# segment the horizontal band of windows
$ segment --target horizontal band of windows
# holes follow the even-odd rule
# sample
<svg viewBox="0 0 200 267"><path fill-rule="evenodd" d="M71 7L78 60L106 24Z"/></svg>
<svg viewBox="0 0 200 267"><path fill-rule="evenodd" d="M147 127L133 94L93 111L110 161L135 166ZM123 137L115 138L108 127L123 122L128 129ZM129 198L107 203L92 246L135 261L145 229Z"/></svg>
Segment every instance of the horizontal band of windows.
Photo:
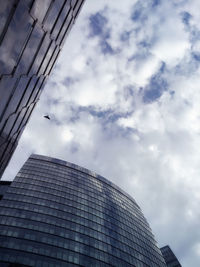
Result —
<svg viewBox="0 0 200 267"><path fill-rule="evenodd" d="M105 213L109 216L110 216L110 212L113 213L113 208L115 205L115 212L119 217L120 221L125 222L125 224L129 223L129 225L132 229L132 224L136 222L136 224L139 223L139 227L142 231L147 230L147 234L151 234L150 229L151 228L147 228L145 224L142 224L140 220L138 222L138 218L134 216L129 216L129 215L128 211L121 208L117 205L118 209L119 207L119 212L116 208L116 204L112 204L112 202L108 202L103 201L101 202L99 198L91 197L85 192L81 194L73 194L73 188L75 192L76 191L80 190L72 185L73 187L70 186L70 184L68 181L68 186L67 188L66 186L64 191L58 191L58 195L55 194L56 190L57 192L56 186L51 184L52 183L45 182L45 190L42 189L44 189L44 185L41 186L40 189L38 188L36 194L32 193L28 195L30 195L44 198L44 195L45 194L48 198L48 194L51 194L55 196L53 201L60 203L65 203L66 200L69 200L70 195L72 197L74 196L79 198L80 199L78 200L74 198L74 201L80 202L79 200L81 200L83 201L79 204L84 204L90 206L99 211L102 212L102 207L104 208L106 204L106 206L107 210L103 212ZM15 186L23 189L23 183L25 183L24 178L22 178L20 183L13 183L13 187ZM44 192L52 188L54 192ZM37 184L44 183L39 180L37 180ZM31 180L27 179L26 181L30 183L31 185ZM11 192L15 189L10 188L10 192ZM29 186L29 192L31 192L31 188ZM43 192L43 194L38 192L39 190ZM63 190L65 188L63 187L59 187ZM94 204L94 199L96 199L96 203ZM124 220L124 216L125 215L126 216L126 220ZM86 198L83 197L87 194ZM142 225L145 228L141 228ZM99 205L102 203L104 205ZM150 235L150 239L151 237L153 235ZM96 208L94 205L97 205ZM124 214L122 217L121 214ZM71 191L70 188L72 189Z"/></svg>
<svg viewBox="0 0 200 267"><path fill-rule="evenodd" d="M59 200L50 201L49 196L51 194L42 194L40 195L36 190L37 196L35 193L31 194L30 193L30 189L29 192L25 191L24 193L13 191L15 192L7 192L7 193L4 197L5 201L7 199L12 200L26 202L42 206L42 201L47 199L48 203L48 204L43 203L43 205L47 207L49 206L53 209L61 212L61 216L63 216L63 209L67 214L68 208L66 211L67 204L57 205L57 208L55 203L61 204ZM125 227L128 229L124 229L124 227L123 226L123 231L127 232L129 235L133 231L142 235L145 239L147 242L147 238L151 243L155 243L153 239L149 239L148 237L148 233L145 232L137 225L132 224L132 225ZM70 196L74 196L68 192L66 200L71 200L74 202L75 200L73 197L70 199ZM116 219L116 217L112 217L112 222L105 220L107 221L107 225L111 223L112 224ZM83 217L84 217L84 213L85 211L80 210L82 209L76 209L83 213ZM86 214L91 215L89 214L93 215L92 213L86 212ZM121 227L126 224L122 223L121 222ZM94 215L95 216L100 219L101 219L101 217ZM63 208L59 210L59 206ZM102 206L105 208L106 206L107 205ZM112 226L110 227L112 230ZM9 197L10 194L10 199ZM25 195L25 200L24 198Z"/></svg>
<svg viewBox="0 0 200 267"><path fill-rule="evenodd" d="M148 252L146 252L142 246L140 250L138 250L138 245L135 243L131 244L127 243L117 240L110 238L112 237L107 236L107 238L109 241L109 243L106 243L106 238L102 240L99 240L93 236L89 238L92 240L87 240L86 236L90 237L88 236L90 235L82 234L82 233L80 234L84 235L83 239L81 243L83 243L87 245L89 244L93 244L93 245L98 242L100 244L102 244L101 248L97 248L106 252L106 246L113 247L131 255L134 255L134 249L136 251L140 254L142 254L148 258L150 257L148 256L153 256L152 251ZM68 229L66 230L70 232L68 234L65 229L65 233L66 235L64 237L58 235L61 239L63 237L68 238L72 239L72 231L77 234L81 233L76 230ZM39 239L42 240L42 235L40 235ZM52 240L52 245L56 245L55 244ZM2 235L6 233L1 230L2 231ZM55 233L54 233L50 235L56 235ZM9 230L8 227L6 230L10 231ZM112 244L116 244L116 246L115 246ZM30 238L31 237L28 237L32 240L34 240ZM17 226L13 226L11 227L15 227ZM25 237L21 237L19 238L23 238ZM17 236L12 235L15 237ZM19 227L22 228L22 226ZM81 238L81 237L79 238L80 240ZM105 249L105 250L103 249L104 247ZM71 234L71 238L70 236Z"/></svg>
<svg viewBox="0 0 200 267"><path fill-rule="evenodd" d="M11 239L7 241L3 241L3 239L0 243L1 248L8 248L15 249L18 251L24 251L33 253L35 252L37 256L42 255L47 256L55 258L62 260L68 260L67 254L69 253L73 253L79 257L83 256L90 259L95 261L97 260L102 262L103 263L108 264L111 262L118 262L122 267L125 263L126 265L127 266L132 266L130 265L132 264L127 261L127 255L122 255L124 254L119 255L122 257L117 257L111 254L105 253L101 251L93 249L92 247L89 247L89 250L84 252L77 252L70 249L64 249L53 247L54 246L45 245L45 247L37 247L35 246L36 242L29 241L23 240L23 242L19 242L22 240L13 238L13 243ZM143 263L145 267L146 266L149 266L144 263L144 262L133 257L129 258L133 264L138 264ZM78 261L77 264L79 263Z"/></svg>
<svg viewBox="0 0 200 267"><path fill-rule="evenodd" d="M81 167L77 165L67 162L64 163L69 165L70 163L70 166L64 166L57 162L57 163L50 161L53 158L49 158L49 160L43 158L48 158L46 157L37 155L33 155L34 158L30 158L27 163L31 162L31 161L35 163L36 162L40 162L41 160L46 163L50 166L56 165L60 165L64 170L64 174L66 169L70 169L83 174L86 175L90 176L91 178L102 182L108 186L112 189L116 189L115 190L118 194L123 196L126 200L130 201L130 202L135 204L139 210L141 210L140 208L134 199L124 191L118 187L118 186L113 183L109 181L105 178L95 173L96 174L92 175L92 172L87 169ZM41 165L44 166L44 164ZM53 160L55 160L54 158Z"/></svg>
<svg viewBox="0 0 200 267"><path fill-rule="evenodd" d="M92 231L96 231L100 233L102 233L109 237L110 236L117 240L119 240L115 237L120 235L121 239L125 243L129 243L123 240L126 240L132 242L139 245L139 247L143 248L145 247L147 251L150 250L152 254L157 252L155 252L151 250L152 244L148 244L150 245L145 244L145 240L144 238L144 243L142 246L141 244L141 240L140 236L137 232L136 235L132 234L126 235L122 229L120 233L118 228L118 232L105 226L104 225L102 229L102 225L97 224L92 221L82 217L75 215L71 216L71 221L67 216L61 219L56 216L52 212L48 212L47 208L43 209L38 209L32 212L27 212L26 210L26 217L23 216L25 215L18 215L18 209L7 207L6 208L6 209L0 211L0 214L9 216L13 216L21 218L35 220L40 221L46 223L55 224L59 226L60 225L65 228L67 224L67 222L70 223L76 223L84 226L85 227L90 227ZM43 219L39 216L42 215ZM31 208L34 210L34 207ZM16 215L15 213L16 210Z"/></svg>
<svg viewBox="0 0 200 267"><path fill-rule="evenodd" d="M73 187L74 185L73 181L71 178L72 174L64 179L68 178L69 180L62 182L60 180L53 177L53 174L49 175L45 172L40 172L38 168L37 171L32 172L31 174L30 170L27 172L19 173L17 177L26 177L27 174L30 180L30 175L32 179L37 180L37 175L40 179L41 181L41 177L48 178L52 179L49 181L43 181L44 183L55 184L62 186L61 189L67 189L70 183ZM146 223L146 220L140 210L136 209L135 210L135 206L132 202L132 206L128 206L126 202L121 203L119 198L114 197L113 191L111 196L109 190L107 194L110 199L112 195L112 200L115 199L116 203L124 209L125 206L127 206L127 210L131 215L130 217L137 214L143 224L150 230L148 223ZM77 191L81 189L86 190L91 193L89 194L94 198L104 201L105 198L100 195L103 193L98 193L97 192L93 190L96 189L93 184L91 187L88 183L86 185L86 177L82 177L85 179L83 179L84 183L82 183L81 179L79 179L78 184ZM134 211L132 213L128 210L131 209ZM58 174L56 174L57 178ZM92 190L88 190L88 188L90 189ZM98 197L97 198L97 193L98 195Z"/></svg>
<svg viewBox="0 0 200 267"><path fill-rule="evenodd" d="M24 180L19 183L14 183L8 192L10 193L14 192L18 193L22 193L27 192L27 189L29 193L25 193L25 195L30 196L35 196L45 198L42 196L46 195L48 199L48 195L53 195L54 197L54 202L60 203L65 206L65 200L70 200L69 196L74 196L74 195L78 197L78 199L74 199L76 202L84 206L95 206L91 203L94 203L94 199L88 199L89 195L85 194L87 195L87 199L88 200L84 199L84 194L82 193L77 194L73 194L73 191L70 190L69 183L67 189L64 190L66 191L60 191L55 188L55 185L53 185L49 183L44 183L46 184L41 186L37 185L33 184L34 185L30 187L31 181L27 179L27 183ZM104 202L100 202L98 198L96 198L96 203L98 207L104 208L105 206L106 205L106 210L103 212L112 218L111 214L114 213L117 215L120 221L131 228L133 223L138 223L143 226L142 230L147 229L145 230L150 231L150 229L146 227L147 226L140 221L137 217L133 216L129 216L129 213L125 212L122 208L121 210L118 205L116 206L116 204L112 205L111 204L113 203ZM101 214L104 210L93 207L96 211L98 210ZM74 188L74 192L78 192L77 187ZM17 191L13 188L19 188ZM105 204L105 205L99 205L99 203ZM46 185L48 184L52 186L51 187ZM114 212L113 211L113 207L115 207ZM92 207L91 209L90 213L92 213ZM81 202L81 199L85 201ZM37 182L40 183L40 181ZM73 189L72 186L71 189ZM58 194L55 193L58 192ZM126 218L123 217L126 216ZM88 204L86 203L89 202ZM118 209L119 207L119 212ZM96 215L99 216L101 215ZM26 187L27 184L27 188Z"/></svg>
<svg viewBox="0 0 200 267"><path fill-rule="evenodd" d="M65 170L62 175L58 170L55 171L51 169L53 168L44 168L44 166L40 164L40 166L33 166L30 168L26 166L26 163L25 166L21 169L20 173L30 173L35 174L39 172L40 174L44 176L44 173L48 177L52 179L53 179L53 175L55 175L62 179L67 177L69 175L74 178L78 176L83 178L83 181L79 181L83 183L83 182L87 183L87 185L93 189L94 185L97 187L97 185L96 181L98 181L96 177L96 179L93 177L89 175L84 173L80 173L75 170L67 168L65 168ZM110 195L111 192L113 196L119 201L119 200L124 201L125 205L128 205L131 210L134 206L134 210L136 210L140 212L141 215L141 211L133 201L131 201L125 196L121 193L120 193L114 188L106 185L106 187ZM103 183L100 179L101 184L100 185L104 187L105 183ZM86 182L84 179L85 179L86 176L88 178ZM55 178L55 182L56 180L59 182L61 181ZM92 177L92 182L91 180Z"/></svg>
<svg viewBox="0 0 200 267"><path fill-rule="evenodd" d="M2 254L0 254L0 261L3 262L11 262L16 263L17 260L20 265L22 263L26 265L24 266L51 267L66 267L66 263L67 263L67 267L87 266L84 264L88 264L88 266L91 266L90 264L94 264L92 266L97 267L109 267L110 265L105 263L105 262L99 260L95 260L89 256L81 255L73 251L68 250L63 258L55 259L52 255L50 256L42 254L34 253L32 252L8 248L1 248ZM79 262L80 263L75 263L75 262ZM83 261L82 257L84 257ZM115 265L119 267L121 266Z"/></svg>
<svg viewBox="0 0 200 267"><path fill-rule="evenodd" d="M29 161L28 161L21 170L21 172L26 173L27 170L29 174L30 173L34 173L32 174L39 172L44 175L44 172L49 178L48 174L51 174L51 179L53 174L57 175L61 178L66 178L67 174L74 177L78 175L78 176L83 178L88 177L87 181L83 180L82 182L84 182L92 188L95 185L97 188L98 184L102 186L106 185L107 190L114 195L115 198L119 201L119 200L123 201L126 206L127 204L131 210L134 206L134 211L139 211L140 213L138 214L142 214L140 209L137 204L134 200L130 200L127 196L122 193L113 186L110 185L101 180L90 175L86 173L78 171L75 169L68 167L64 167L60 166L63 168L63 171L59 170L61 169L56 169L55 173L52 164L48 167L38 162L36 165L34 162L30 169L29 165ZM55 179L59 182L61 180Z"/></svg>
<svg viewBox="0 0 200 267"><path fill-rule="evenodd" d="M90 245L79 241L72 238L63 239L63 244L61 240L60 239L60 244L56 244L50 240L46 239L44 243L42 240L43 238L41 234L40 239L40 241L37 240L27 239L23 237L19 237L11 236L11 238L19 240L19 244L21 239L22 243L24 243L23 239L24 240L28 240L35 243L39 248L41 246L39 245L44 245L44 248L46 244L52 247L52 249L60 249L58 248L64 249L68 249L74 251L74 248L76 248L75 252L82 253L84 252L80 250L84 249L83 248L87 251L85 253L91 249ZM112 256L119 258L123 258L126 262L131 263L131 262L126 260L129 258L133 258L134 259L141 260L141 258L143 258L142 262L149 265L150 267L152 262L153 264L153 259L141 254L133 249L131 254L127 252L122 250L119 247L121 246L110 246L110 250L103 250L104 247L102 245L101 249L98 248L94 246L95 239L92 240L91 238L92 249L94 249L94 254L98 254L98 252L107 254L109 258ZM117 255L111 253L115 251Z"/></svg>
<svg viewBox="0 0 200 267"><path fill-rule="evenodd" d="M104 235L108 238L112 237L116 241L113 241L119 243L119 240L114 237L109 230L108 233L104 232L105 231L100 231L100 229L92 229L93 225L94 227L94 223L90 224L88 222L85 226L82 218L76 215L75 217L80 219L82 220L76 220L76 222L72 221L69 220L69 217L65 219L62 224L62 222L58 220L57 221L57 217L52 215L46 214L47 215L44 214L46 210L46 209L40 211L39 211L39 209L35 215L37 216L30 216L34 214L34 212L27 212L27 216L28 218L19 217L18 214L16 215L13 214L14 217L21 219L36 221L51 225L56 225L65 229L69 229L65 227L68 225L66 224L68 220L69 223L75 224L74 227L76 227L78 222L78 224L84 226L85 231L88 231L88 227L90 227L91 229L90 230L95 231ZM120 240L121 243L125 245L129 244L130 248L134 246L136 249L140 251L142 251L138 253L147 254L149 255L149 253L159 258L160 254L159 254L152 249L152 247L148 247L144 242L144 246L142 246L140 242L138 243L134 240L127 239L131 236L120 236L123 237L123 240ZM6 215L8 216L12 216L12 214L9 214L8 210L8 206L3 213L3 208L0 212L0 214ZM43 222L41 219L43 219L37 215L41 213L44 218ZM124 237L126 241L126 239L130 241L131 242L125 242ZM115 234L117 234L117 236L119 236L119 232ZM53 217L55 217L55 220L52 220ZM136 248L135 246L136 244L137 246ZM14 210L15 209L11 210L14 211Z"/></svg>
<svg viewBox="0 0 200 267"><path fill-rule="evenodd" d="M102 241L88 235L82 233L77 230L67 229L66 228L64 232L60 231L60 235L57 233L50 234L45 232L40 229L36 231L37 230L28 229L22 226L16 226L12 225L11 227L8 223L0 226L1 232L1 236L15 237L29 240L41 243L47 243L51 245L59 247L63 247L65 242L68 240L76 241L84 245L90 246L92 244L93 247L106 253L111 253L114 248L131 255L134 255L134 250L137 250L137 246L130 247L127 243L124 247L122 243L117 243L115 239L109 238L109 244L104 240ZM147 257L152 254L145 254ZM139 253L143 254L140 251Z"/></svg>

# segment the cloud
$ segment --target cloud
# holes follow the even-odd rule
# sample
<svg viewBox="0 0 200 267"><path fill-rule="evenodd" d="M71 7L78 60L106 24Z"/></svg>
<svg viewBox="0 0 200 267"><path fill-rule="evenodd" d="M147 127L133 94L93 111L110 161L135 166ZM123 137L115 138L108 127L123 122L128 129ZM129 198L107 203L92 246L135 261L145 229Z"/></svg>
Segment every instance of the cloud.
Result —
<svg viewBox="0 0 200 267"><path fill-rule="evenodd" d="M153 230L160 246L170 244L183 266L197 266L200 260L199 251L199 242L200 234L198 230L200 218L199 208L200 200L199 164L200 130L200 108L199 101L200 97L199 32L199 1L192 0L154 1L105 1L86 1L82 11L67 40L57 64L25 131L10 165L5 174L4 178L12 179L30 153L35 152L67 160L95 171L113 181L134 197L142 209ZM51 115L51 122L42 118L47 113Z"/></svg>
<svg viewBox="0 0 200 267"><path fill-rule="evenodd" d="M140 60L142 59L138 60L136 59L134 63L132 64L133 66L133 72L135 76L134 80L136 84L140 86L144 86L148 84L150 78L157 72L160 67L161 63L160 62L156 57L150 56Z"/></svg>

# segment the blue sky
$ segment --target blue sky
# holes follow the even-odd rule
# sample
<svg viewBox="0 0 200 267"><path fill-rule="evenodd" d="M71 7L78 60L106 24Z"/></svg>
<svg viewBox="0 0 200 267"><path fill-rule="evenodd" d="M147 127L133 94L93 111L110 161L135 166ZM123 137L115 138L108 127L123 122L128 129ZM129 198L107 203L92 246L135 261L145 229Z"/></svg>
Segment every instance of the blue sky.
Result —
<svg viewBox="0 0 200 267"><path fill-rule="evenodd" d="M132 0L121 1L87 0L76 23L67 40L56 66L27 127L11 162L4 175L4 179L12 179L29 155L35 153L56 157L75 163L92 170L110 179L134 197L148 220L160 246L169 244L184 266L198 266L200 261L200 233L199 229L200 215L200 163L200 104L200 23L200 2L196 0L146 0L142 1ZM50 114L51 121L43 119L44 114Z"/></svg>

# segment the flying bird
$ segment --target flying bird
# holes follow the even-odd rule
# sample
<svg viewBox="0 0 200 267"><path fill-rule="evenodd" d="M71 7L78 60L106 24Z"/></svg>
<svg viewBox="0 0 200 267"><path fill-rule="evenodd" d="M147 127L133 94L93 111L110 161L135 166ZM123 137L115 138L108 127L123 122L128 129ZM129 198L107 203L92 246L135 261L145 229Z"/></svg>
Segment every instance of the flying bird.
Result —
<svg viewBox="0 0 200 267"><path fill-rule="evenodd" d="M50 117L47 115L46 115L43 117L47 119L50 120Z"/></svg>

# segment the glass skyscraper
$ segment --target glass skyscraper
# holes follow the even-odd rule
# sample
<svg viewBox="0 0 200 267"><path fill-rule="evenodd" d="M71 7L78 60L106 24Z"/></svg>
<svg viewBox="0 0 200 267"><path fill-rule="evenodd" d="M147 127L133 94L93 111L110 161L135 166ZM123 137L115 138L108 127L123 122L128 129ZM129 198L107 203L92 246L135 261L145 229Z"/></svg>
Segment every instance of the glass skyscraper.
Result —
<svg viewBox="0 0 200 267"><path fill-rule="evenodd" d="M147 266L153 267L158 266L162 267L166 266L163 258L148 224L135 200L111 182L91 171L68 162L40 155L32 155L24 165L11 184L2 184L2 198L0 202L0 258L1 266L15 266L10 264L20 264L18 266L67 266L104 267L108 266L127 267L134 266L138 267Z"/></svg>
<svg viewBox="0 0 200 267"><path fill-rule="evenodd" d="M63 46L65 39L74 23L84 1L85 0L0 0L0 177L1 177L17 145L19 139L38 100L47 79Z"/></svg>

